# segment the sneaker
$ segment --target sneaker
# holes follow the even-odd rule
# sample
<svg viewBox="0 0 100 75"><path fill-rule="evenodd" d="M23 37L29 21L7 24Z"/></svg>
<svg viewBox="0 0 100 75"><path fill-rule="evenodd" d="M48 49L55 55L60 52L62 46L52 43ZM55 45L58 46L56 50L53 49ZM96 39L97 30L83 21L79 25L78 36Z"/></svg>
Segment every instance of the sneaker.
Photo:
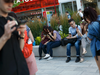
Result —
<svg viewBox="0 0 100 75"><path fill-rule="evenodd" d="M75 61L76 63L80 61L80 57L77 57Z"/></svg>
<svg viewBox="0 0 100 75"><path fill-rule="evenodd" d="M53 57L50 57L46 60L48 61L53 59Z"/></svg>
<svg viewBox="0 0 100 75"><path fill-rule="evenodd" d="M66 62L67 64L70 60L71 62L71 58L69 57L68 56Z"/></svg>
<svg viewBox="0 0 100 75"><path fill-rule="evenodd" d="M44 58L45 59L46 59L51 56L48 54L46 54Z"/></svg>

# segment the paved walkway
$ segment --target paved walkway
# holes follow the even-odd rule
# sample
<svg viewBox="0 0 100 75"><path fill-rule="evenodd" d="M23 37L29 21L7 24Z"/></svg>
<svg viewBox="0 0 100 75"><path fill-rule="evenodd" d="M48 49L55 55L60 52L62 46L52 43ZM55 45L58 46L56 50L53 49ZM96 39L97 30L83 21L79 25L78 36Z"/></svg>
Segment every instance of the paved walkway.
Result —
<svg viewBox="0 0 100 75"><path fill-rule="evenodd" d="M36 75L99 75L99 72L96 64L94 59L91 57L85 57L85 61L82 63L75 63L75 57L72 58L71 62L67 63L65 63L66 57L54 57L54 59L49 61L48 61L44 59L40 60L41 61L37 60L40 58L36 57L37 67L38 65L38 71Z"/></svg>

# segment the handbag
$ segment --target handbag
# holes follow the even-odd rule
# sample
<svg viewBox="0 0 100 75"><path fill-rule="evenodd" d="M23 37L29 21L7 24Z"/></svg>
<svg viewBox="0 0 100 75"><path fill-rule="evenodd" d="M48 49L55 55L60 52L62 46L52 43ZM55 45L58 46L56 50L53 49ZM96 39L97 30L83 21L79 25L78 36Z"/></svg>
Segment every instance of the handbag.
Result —
<svg viewBox="0 0 100 75"><path fill-rule="evenodd" d="M26 29L24 33L25 33L24 43L24 47L22 51L23 54L25 58L27 58L32 54L33 46L32 48L32 43L28 43L29 37L27 36L27 32Z"/></svg>
<svg viewBox="0 0 100 75"><path fill-rule="evenodd" d="M61 46L64 46L68 44L69 43L74 44L77 40L77 38L67 39L68 38L64 38L62 39L61 40Z"/></svg>

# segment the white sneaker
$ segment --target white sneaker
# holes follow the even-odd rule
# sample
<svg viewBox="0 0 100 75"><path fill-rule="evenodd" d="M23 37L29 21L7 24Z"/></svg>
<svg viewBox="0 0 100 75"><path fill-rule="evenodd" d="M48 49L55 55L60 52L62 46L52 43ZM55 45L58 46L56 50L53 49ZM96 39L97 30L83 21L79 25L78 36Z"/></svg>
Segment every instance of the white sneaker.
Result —
<svg viewBox="0 0 100 75"><path fill-rule="evenodd" d="M51 56L48 54L46 54L45 57L42 57L45 59Z"/></svg>
<svg viewBox="0 0 100 75"><path fill-rule="evenodd" d="M53 59L53 57L50 57L46 60L48 61Z"/></svg>

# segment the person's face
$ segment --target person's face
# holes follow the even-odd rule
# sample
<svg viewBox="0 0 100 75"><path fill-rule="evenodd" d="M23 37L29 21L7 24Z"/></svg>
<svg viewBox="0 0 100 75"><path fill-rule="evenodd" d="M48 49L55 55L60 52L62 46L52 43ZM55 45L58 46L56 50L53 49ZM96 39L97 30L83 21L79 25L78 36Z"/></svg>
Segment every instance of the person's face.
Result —
<svg viewBox="0 0 100 75"><path fill-rule="evenodd" d="M87 17L86 20L89 24L90 22L90 21Z"/></svg>
<svg viewBox="0 0 100 75"><path fill-rule="evenodd" d="M69 23L72 28L75 28L75 23L76 22L72 21Z"/></svg>
<svg viewBox="0 0 100 75"><path fill-rule="evenodd" d="M11 12L14 0L0 0L0 11L5 14L9 13L10 12Z"/></svg>
<svg viewBox="0 0 100 75"><path fill-rule="evenodd" d="M83 29L83 25L81 23L80 25L81 29Z"/></svg>

